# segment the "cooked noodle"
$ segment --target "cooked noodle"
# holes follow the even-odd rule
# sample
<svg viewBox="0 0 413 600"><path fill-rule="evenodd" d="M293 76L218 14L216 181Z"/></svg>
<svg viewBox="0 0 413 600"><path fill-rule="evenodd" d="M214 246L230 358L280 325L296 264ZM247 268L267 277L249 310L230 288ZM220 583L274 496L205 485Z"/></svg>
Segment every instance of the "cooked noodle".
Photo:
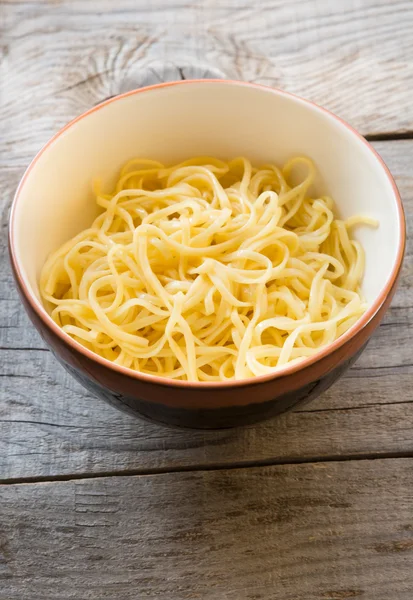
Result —
<svg viewBox="0 0 413 600"><path fill-rule="evenodd" d="M312 161L303 157L293 158L281 169L269 164L255 169L246 158L239 158L226 162L208 157L199 157L168 168L156 161L136 159L127 162L112 194L103 193L95 184L96 202L102 210L91 226L67 242L47 259L41 274L40 290L53 319L68 334L87 348L113 362L143 373L175 379L206 382L246 378L271 373L278 368L312 355L338 338L356 322L366 309L359 288L364 268L364 254L361 245L349 236L349 228L358 223L376 224L367 217L353 217L346 221L335 219L333 201L329 196L308 197L316 173ZM292 170L306 173L298 184L292 184Z"/></svg>

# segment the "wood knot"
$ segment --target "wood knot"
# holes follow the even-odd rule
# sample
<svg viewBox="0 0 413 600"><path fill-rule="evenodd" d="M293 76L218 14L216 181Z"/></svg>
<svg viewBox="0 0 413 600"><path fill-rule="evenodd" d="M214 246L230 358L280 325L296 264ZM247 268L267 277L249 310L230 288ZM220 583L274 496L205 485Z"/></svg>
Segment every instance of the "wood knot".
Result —
<svg viewBox="0 0 413 600"><path fill-rule="evenodd" d="M161 83L191 79L221 79L226 78L226 74L218 68L200 63L168 62L153 61L153 62L138 65L130 70L127 76L122 82L120 86L119 93L124 93L134 89Z"/></svg>

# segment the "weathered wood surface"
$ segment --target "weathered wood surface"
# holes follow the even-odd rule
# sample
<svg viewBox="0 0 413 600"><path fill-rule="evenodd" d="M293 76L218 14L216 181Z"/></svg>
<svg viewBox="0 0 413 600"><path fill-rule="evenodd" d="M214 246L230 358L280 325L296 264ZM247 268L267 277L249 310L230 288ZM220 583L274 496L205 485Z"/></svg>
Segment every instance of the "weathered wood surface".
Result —
<svg viewBox="0 0 413 600"><path fill-rule="evenodd" d="M181 2L177 0L21 0L3 0L0 10L2 103L1 118L6 133L0 143L3 165L25 165L42 144L67 120L109 96L141 83L156 82L158 66L168 64L171 78L188 77L194 74L194 66L204 70L209 67L211 73L280 87L316 101L336 112L366 134L413 131L413 106L411 100L413 73L413 3L408 0L347 0L343 2L324 0L225 0Z"/></svg>
<svg viewBox="0 0 413 600"><path fill-rule="evenodd" d="M0 486L0 502L2 513L0 552L0 600L133 600L138 599L187 600L191 599L218 600L411 600L413 587L413 459L336 462L132 477L114 477L74 481Z"/></svg>
<svg viewBox="0 0 413 600"><path fill-rule="evenodd" d="M193 432L170 430L136 420L119 412L85 392L56 362L43 345L24 313L12 284L4 242L2 246L0 278L2 317L0 332L1 364L0 427L0 480L123 471L140 472L233 464L303 461L339 456L413 455L413 361L411 341L413 333L413 239L410 235L400 287L386 320L354 368L326 394L300 411L288 414L277 420L244 430L213 432ZM377 142L377 147L393 171L404 199L410 234L413 221L413 177L411 167L413 156L413 141ZM8 197L19 175L17 171L2 170L3 186Z"/></svg>
<svg viewBox="0 0 413 600"><path fill-rule="evenodd" d="M385 321L359 361L335 387L310 405L273 421L238 431L194 432L171 430L132 419L89 395L59 367L27 320L13 287L6 249L7 216L11 198L27 163L52 134L73 117L111 95L158 80L222 75L272 85L310 98L339 114L371 139L413 137L413 3L407 0L349 0L343 3L326 0L217 0L182 2L171 0L3 0L0 5L0 456L0 550L0 600L125 600L139 598L225 600L411 600L413 587L413 140L375 143L394 174L405 202L409 240L401 285Z"/></svg>

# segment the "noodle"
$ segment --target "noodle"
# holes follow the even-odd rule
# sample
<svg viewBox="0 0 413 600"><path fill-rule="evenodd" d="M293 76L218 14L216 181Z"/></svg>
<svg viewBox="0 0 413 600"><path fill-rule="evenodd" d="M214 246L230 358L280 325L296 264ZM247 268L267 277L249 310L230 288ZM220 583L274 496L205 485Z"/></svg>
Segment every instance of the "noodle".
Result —
<svg viewBox="0 0 413 600"><path fill-rule="evenodd" d="M123 167L113 193L103 193L97 181L94 186L96 201L101 211L91 226L67 242L47 259L41 274L40 291L52 318L64 331L88 349L115 363L146 374L191 381L218 381L247 378L274 372L277 368L312 355L347 331L367 308L358 290L364 269L364 254L361 245L349 237L349 229L357 224L376 225L372 218L352 217L346 221L335 219L333 200L326 196L310 198L310 188L316 175L312 160L302 157L293 158L281 169L269 164L257 169L244 157L226 162L210 157L199 157L168 168L156 161L133 159ZM298 169L307 173L297 185L292 182L292 173Z"/></svg>

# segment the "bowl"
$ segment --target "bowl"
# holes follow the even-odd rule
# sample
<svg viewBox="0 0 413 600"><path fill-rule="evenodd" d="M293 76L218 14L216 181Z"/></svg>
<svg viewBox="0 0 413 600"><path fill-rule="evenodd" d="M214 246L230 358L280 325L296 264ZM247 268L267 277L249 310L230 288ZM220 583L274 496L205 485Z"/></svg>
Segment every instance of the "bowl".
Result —
<svg viewBox="0 0 413 600"><path fill-rule="evenodd" d="M195 80L163 84L132 91L108 100L75 119L50 140L34 159L23 176L12 205L9 234L11 260L17 286L27 312L46 343L63 366L90 391L114 405L140 416L171 425L199 428L219 428L251 423L278 414L318 395L329 387L356 359L381 321L395 291L404 252L405 224L401 199L393 179L383 161L367 141L342 120L315 104L285 92L253 84L219 80ZM272 162L279 165L298 153L313 158L320 175L316 183L317 191L331 194L343 218L360 213L371 216L379 221L378 229L362 227L354 234L365 248L366 262L362 291L369 304L367 312L341 337L309 358L286 366L273 374L237 381L195 383L171 380L143 374L114 364L90 351L71 338L56 325L43 307L38 288L39 273L47 256L65 241L89 225L96 213L90 181L100 175L105 185L113 182L120 166L134 156L153 158L168 163L199 155L211 155L223 158L245 155L254 163Z"/></svg>

